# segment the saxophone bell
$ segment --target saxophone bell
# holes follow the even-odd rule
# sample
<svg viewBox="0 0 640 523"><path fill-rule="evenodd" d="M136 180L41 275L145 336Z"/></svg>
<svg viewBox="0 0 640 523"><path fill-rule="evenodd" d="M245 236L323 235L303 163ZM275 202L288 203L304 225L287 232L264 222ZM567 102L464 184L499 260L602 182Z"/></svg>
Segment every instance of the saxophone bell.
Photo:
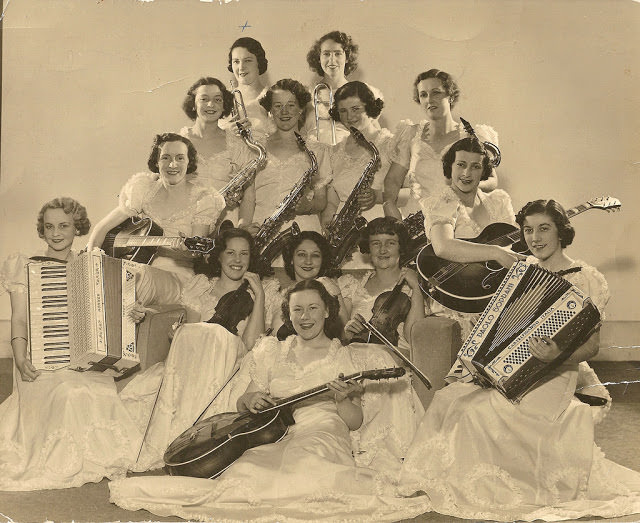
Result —
<svg viewBox="0 0 640 523"><path fill-rule="evenodd" d="M320 120L327 120L330 122L331 130L331 145L335 145L336 141L335 122L331 116L320 115L320 106L326 107L326 111L328 115L329 110L333 104L333 90L327 83L318 83L313 90L313 103L315 116L316 132L316 139L320 142ZM321 99L319 93L327 89L329 93L328 101Z"/></svg>

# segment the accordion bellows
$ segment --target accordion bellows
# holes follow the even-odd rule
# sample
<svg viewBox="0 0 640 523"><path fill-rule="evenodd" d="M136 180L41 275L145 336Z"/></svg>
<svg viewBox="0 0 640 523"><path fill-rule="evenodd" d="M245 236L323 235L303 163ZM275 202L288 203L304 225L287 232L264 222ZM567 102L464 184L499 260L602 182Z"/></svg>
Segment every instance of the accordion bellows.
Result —
<svg viewBox="0 0 640 523"><path fill-rule="evenodd" d="M458 355L461 361L480 384L495 388L511 401L516 402L552 369L560 365L579 347L585 342L600 325L600 314L591 299L565 279L536 265L521 261L512 266L461 348ZM547 336L553 339L562 351L561 355L551 362L542 362L531 355L528 348L530 339L535 336Z"/></svg>

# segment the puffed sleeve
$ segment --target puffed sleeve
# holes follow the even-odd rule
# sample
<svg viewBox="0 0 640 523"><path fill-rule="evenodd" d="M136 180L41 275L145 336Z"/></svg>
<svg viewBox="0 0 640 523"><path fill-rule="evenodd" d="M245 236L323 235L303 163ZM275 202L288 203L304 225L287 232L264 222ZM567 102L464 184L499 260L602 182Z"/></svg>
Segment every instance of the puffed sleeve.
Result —
<svg viewBox="0 0 640 523"><path fill-rule="evenodd" d="M425 232L429 238L431 229L434 225L441 224L450 224L455 229L458 216L458 211L459 201L455 194L449 186L439 194L428 196L420 200L420 204L422 208L425 219Z"/></svg>
<svg viewBox="0 0 640 523"><path fill-rule="evenodd" d="M595 306L597 307L601 314L601 318L604 320L604 310L610 298L610 293L607 281L599 271L593 267L583 263L581 271L581 280L578 286L586 293L590 296Z"/></svg>
<svg viewBox="0 0 640 523"><path fill-rule="evenodd" d="M211 290L211 282L204 274L199 274L194 276L183 285L180 300L182 304L191 309L199 312L202 308L202 297Z"/></svg>
<svg viewBox="0 0 640 523"><path fill-rule="evenodd" d="M268 392L272 375L271 370L274 364L279 351L281 343L290 343L295 337L290 337L290 341L282 342L278 341L277 338L270 336L265 336L258 341L253 349L245 358L251 358L248 362L250 375L253 382L263 391Z"/></svg>
<svg viewBox="0 0 640 523"><path fill-rule="evenodd" d="M195 209L192 220L192 225L214 225L220 214L225 209L225 200L219 192L213 188L205 186L196 182L194 185L195 189L194 193Z"/></svg>
<svg viewBox="0 0 640 523"><path fill-rule="evenodd" d="M169 305L181 303L181 298L182 288L180 282L175 273L153 267L146 265L140 265L136 282L136 297L138 301L144 305L158 304L159 305Z"/></svg>
<svg viewBox="0 0 640 523"><path fill-rule="evenodd" d="M475 124L474 130L481 141L488 141L496 145L499 145L498 140L498 134L493 127L483 124Z"/></svg>
<svg viewBox="0 0 640 523"><path fill-rule="evenodd" d="M272 324L272 320L274 316L280 308L283 298L280 292L280 284L277 278L266 278L262 283L265 295L265 329L271 328Z"/></svg>
<svg viewBox="0 0 640 523"><path fill-rule="evenodd" d="M5 292L14 293L25 293L27 290L27 275L26 266L28 262L28 257L19 253L14 253L7 258L0 269L0 293Z"/></svg>
<svg viewBox="0 0 640 523"><path fill-rule="evenodd" d="M512 205L511 197L503 189L496 189L488 193L484 198L483 203L487 208L493 222L509 223L510 224L515 225L515 214Z"/></svg>
<svg viewBox="0 0 640 523"><path fill-rule="evenodd" d="M137 173L130 178L122 188L119 195L119 208L132 217L137 216L144 213L145 204L150 200L160 184L158 175L151 173Z"/></svg>
<svg viewBox="0 0 640 523"><path fill-rule="evenodd" d="M391 144L389 155L391 161L407 169L409 169L411 157L411 143L416 134L419 125L415 124L410 120L402 120L398 125L395 131Z"/></svg>
<svg viewBox="0 0 640 523"><path fill-rule="evenodd" d="M337 283L342 295L344 299L349 299L353 301L353 297L359 284L359 280L351 274L343 274L338 278Z"/></svg>
<svg viewBox="0 0 640 523"><path fill-rule="evenodd" d="M231 164L231 169L234 173L240 170L250 162L258 157L257 153L246 144L243 138L236 133L237 128L235 126L229 127L226 131L226 142ZM263 147L266 140L266 134L252 130L252 135L255 141L263 145Z"/></svg>

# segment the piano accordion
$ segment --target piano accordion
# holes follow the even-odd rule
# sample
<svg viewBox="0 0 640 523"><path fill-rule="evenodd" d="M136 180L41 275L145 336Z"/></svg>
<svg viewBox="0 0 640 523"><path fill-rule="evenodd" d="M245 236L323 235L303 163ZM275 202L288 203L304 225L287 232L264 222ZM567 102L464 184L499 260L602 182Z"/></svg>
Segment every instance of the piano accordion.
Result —
<svg viewBox="0 0 640 523"><path fill-rule="evenodd" d="M83 253L68 263L49 261L35 261L27 263L29 351L32 364L39 370L55 370L67 367L80 371L90 370L103 371L116 376L122 374L139 363L140 359L137 351L135 323L127 316L126 311L135 301L135 283L136 263L106 256L98 252Z"/></svg>
<svg viewBox="0 0 640 523"><path fill-rule="evenodd" d="M536 265L521 261L512 266L462 346L458 354L459 359L480 385L495 388L512 402L516 403L552 369L559 366L600 327L600 314L591 299L565 279ZM549 336L563 352L552 362L542 362L531 355L528 348L530 338L536 336Z"/></svg>

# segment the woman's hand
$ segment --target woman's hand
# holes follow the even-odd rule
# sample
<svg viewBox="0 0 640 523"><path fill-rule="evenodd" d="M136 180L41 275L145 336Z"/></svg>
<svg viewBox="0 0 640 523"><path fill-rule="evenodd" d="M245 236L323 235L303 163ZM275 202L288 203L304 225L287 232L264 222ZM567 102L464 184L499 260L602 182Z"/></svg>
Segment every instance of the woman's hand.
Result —
<svg viewBox="0 0 640 523"><path fill-rule="evenodd" d="M415 270L406 267L401 270L401 275L406 281L408 286L415 292L421 292L418 276Z"/></svg>
<svg viewBox="0 0 640 523"><path fill-rule="evenodd" d="M144 320L147 312L158 312L157 310L146 306L142 305L142 303L136 301L133 305L131 305L127 312L127 316L136 323L139 323Z"/></svg>
<svg viewBox="0 0 640 523"><path fill-rule="evenodd" d="M275 406L276 404L275 400L269 395L265 393L261 392L255 392L247 395L247 396L244 400L244 404L249 411L255 414L271 406Z"/></svg>
<svg viewBox="0 0 640 523"><path fill-rule="evenodd" d="M374 190L369 188L361 192L358 196L358 203L362 211L365 211L370 209L375 205L376 201L376 194Z"/></svg>
<svg viewBox="0 0 640 523"><path fill-rule="evenodd" d="M512 251L509 247L495 246L493 259L506 268L510 268L515 262L526 259L526 256Z"/></svg>
<svg viewBox="0 0 640 523"><path fill-rule="evenodd" d="M264 297L264 290L259 276L255 273L247 271L244 275L244 279L248 282L251 289L256 297Z"/></svg>
<svg viewBox="0 0 640 523"><path fill-rule="evenodd" d="M529 341L529 351L535 358L543 362L548 363L554 360L563 353L562 352L556 343L548 336L544 336L540 337L532 337Z"/></svg>
<svg viewBox="0 0 640 523"><path fill-rule="evenodd" d="M29 360L25 358L16 361L16 366L21 376L22 381L31 382L35 380L41 373L41 372L35 369L35 368Z"/></svg>
<svg viewBox="0 0 640 523"><path fill-rule="evenodd" d="M344 328L345 338L349 341L355 336L363 332L366 328L363 322L365 321L363 317L358 313L354 318L347 322Z"/></svg>
<svg viewBox="0 0 640 523"><path fill-rule="evenodd" d="M327 384L328 388L334 393L334 399L337 404L347 399L354 394L361 394L364 389L362 385L355 381L351 380L345 381L341 379L337 379Z"/></svg>

